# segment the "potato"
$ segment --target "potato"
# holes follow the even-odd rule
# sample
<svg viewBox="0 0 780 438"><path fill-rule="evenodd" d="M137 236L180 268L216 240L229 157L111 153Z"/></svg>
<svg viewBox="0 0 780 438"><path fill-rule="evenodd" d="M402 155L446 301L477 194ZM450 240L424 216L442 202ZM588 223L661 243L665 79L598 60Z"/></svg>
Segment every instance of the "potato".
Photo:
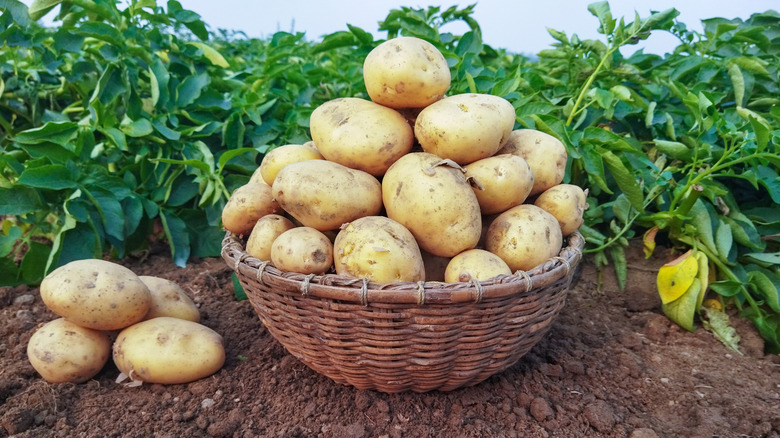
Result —
<svg viewBox="0 0 780 438"><path fill-rule="evenodd" d="M481 184L482 189L473 188L483 214L491 214L500 213L525 201L533 186L534 176L529 166L525 160L518 156L510 154L504 154L482 159L464 166L466 178L472 177Z"/></svg>
<svg viewBox="0 0 780 438"><path fill-rule="evenodd" d="M171 317L159 317L135 324L121 331L113 345L113 360L119 370L135 381L165 384L176 384L192 382L208 376L219 370L225 362L225 353L222 336L210 328L195 322Z"/></svg>
<svg viewBox="0 0 780 438"><path fill-rule="evenodd" d="M222 211L222 217L223 227L232 233L240 235L249 234L257 221L257 220L266 215L280 212L280 205L274 198L272 194L271 186L263 182L250 182L235 189Z"/></svg>
<svg viewBox="0 0 780 438"><path fill-rule="evenodd" d="M563 144L556 138L543 132L531 129L519 129L512 132L507 142L497 154L503 154L507 153L517 155L525 159L529 165L534 175L534 185L529 196L537 195L551 187L561 183L564 177L567 160L567 153Z"/></svg>
<svg viewBox="0 0 780 438"><path fill-rule="evenodd" d="M541 208L554 216L560 225L563 236L567 236L578 230L584 222L583 213L588 207L587 200L587 191L583 191L579 186L568 184L559 184L548 189L539 195L534 202L535 205Z"/></svg>
<svg viewBox="0 0 780 438"><path fill-rule="evenodd" d="M519 270L527 271L533 268L558 254L562 247L562 235L557 220L550 214L540 208L530 204L524 204L512 208L498 216L489 227L486 239L486 249L503 259L513 272Z"/></svg>
<svg viewBox="0 0 780 438"><path fill-rule="evenodd" d="M467 249L473 248L479 240L481 229L481 217L477 198L461 170L442 163L441 157L423 152L407 154L392 165L384 177L382 187L383 198L388 217L404 225L416 239L420 248L434 255L445 257L451 257Z"/></svg>
<svg viewBox="0 0 780 438"><path fill-rule="evenodd" d="M163 316L168 316L200 323L200 314L198 308L186 292L176 282L162 278L151 276L138 276L150 291L152 298L151 307L143 319L146 320Z"/></svg>
<svg viewBox="0 0 780 438"><path fill-rule="evenodd" d="M81 326L98 330L112 330L121 329L142 320L151 307L152 299L150 291L134 272L127 268L111 262L98 259L88 259L69 262L48 274L41 283L40 290L42 300L53 312L71 322Z"/></svg>
<svg viewBox="0 0 780 438"><path fill-rule="evenodd" d="M49 322L39 328L31 337L28 343L27 350L28 359L33 367L48 383L82 383L96 375L104 366L111 354L111 344L108 335L104 332L80 326L61 318Z"/></svg>
<svg viewBox="0 0 780 438"><path fill-rule="evenodd" d="M484 281L495 277L499 275L510 275L512 272L507 264L498 256L485 250L479 249L471 249L463 252L453 257L447 266L445 272L445 282L449 283L462 282L469 282L473 280Z"/></svg>
<svg viewBox="0 0 780 438"><path fill-rule="evenodd" d="M295 162L318 159L320 160L324 159L320 152L309 145L286 144L273 149L266 153L258 169L263 180L267 185L272 185L279 171L286 165Z"/></svg>
<svg viewBox="0 0 780 438"><path fill-rule="evenodd" d="M404 226L389 218L381 216L370 216L358 219L348 224L338 233L334 245L334 263L337 274L366 279L380 283L425 281L425 270L419 247L411 233Z"/></svg>
<svg viewBox="0 0 780 438"><path fill-rule="evenodd" d="M271 250L271 260L274 266L283 271L307 274L323 274L333 265L333 244L322 232L310 227L298 227L284 232L274 241Z"/></svg>
<svg viewBox="0 0 780 438"><path fill-rule="evenodd" d="M500 97L486 94L467 93L447 97L424 108L417 116L414 127L414 133L424 151L445 158L449 158L460 164L466 164L492 156L504 145L513 129L516 117L513 106L506 100Z"/></svg>
<svg viewBox="0 0 780 438"><path fill-rule="evenodd" d="M310 116L310 129L312 138L323 157L330 161L377 176L383 175L393 162L411 150L414 142L414 134L406 119L396 110L360 98L339 98L324 103L316 108Z"/></svg>
<svg viewBox="0 0 780 438"><path fill-rule="evenodd" d="M273 243L276 238L284 232L296 227L292 221L281 215L272 214L263 217L258 220L250 234L246 246L246 252L254 257L264 261L271 261L271 248Z"/></svg>
<svg viewBox="0 0 780 438"><path fill-rule="evenodd" d="M451 76L447 61L438 49L427 41L413 37L398 37L381 43L366 56L363 66L363 73L365 85L370 98L376 103L393 108L417 108L424 107L442 98L450 86Z"/></svg>
<svg viewBox="0 0 780 438"><path fill-rule="evenodd" d="M343 224L365 216L377 215L382 209L382 191L380 182L368 173L346 167L337 163L321 160L310 160L287 165L278 174L272 188L272 195L286 212L297 219L305 226L324 231L337 229Z"/></svg>

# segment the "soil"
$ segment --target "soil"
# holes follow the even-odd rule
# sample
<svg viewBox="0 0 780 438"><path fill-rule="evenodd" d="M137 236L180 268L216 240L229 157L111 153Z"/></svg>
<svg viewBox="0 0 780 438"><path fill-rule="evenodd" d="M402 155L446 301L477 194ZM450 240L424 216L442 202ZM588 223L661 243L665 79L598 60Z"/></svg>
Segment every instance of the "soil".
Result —
<svg viewBox="0 0 780 438"><path fill-rule="evenodd" d="M41 378L26 359L26 344L37 326L57 317L42 304L38 288L0 288L0 437L257 437L261 436L386 437L724 437L780 437L780 357L763 354L763 343L750 323L732 318L742 339L739 353L729 349L701 328L690 334L663 317L655 288L655 270L673 254L666 253L646 261L638 250L629 255L628 289L620 291L609 268L600 275L587 258L563 309L542 341L510 368L472 387L446 392L388 394L345 387L313 371L293 357L265 330L248 302L235 299L229 268L218 258L193 261L185 268L176 268L162 248L144 258L129 258L121 262L140 275L155 275L176 281L190 294L201 310L202 322L224 336L227 358L224 367L212 376L185 385L144 384L134 388L115 382L119 372L110 361L94 379L82 384L49 384Z"/></svg>

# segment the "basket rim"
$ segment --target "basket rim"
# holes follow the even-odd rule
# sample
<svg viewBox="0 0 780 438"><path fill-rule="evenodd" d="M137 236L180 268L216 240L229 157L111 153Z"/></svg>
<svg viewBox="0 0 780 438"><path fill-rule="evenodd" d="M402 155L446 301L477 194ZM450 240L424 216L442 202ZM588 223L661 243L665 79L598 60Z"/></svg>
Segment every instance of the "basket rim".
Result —
<svg viewBox="0 0 780 438"><path fill-rule="evenodd" d="M568 276L570 281L576 267L583 258L584 237L577 231L565 238L566 244L557 255L528 271L519 271L509 275L502 275L486 281L447 283L431 281L386 283L378 283L368 280L329 273L321 275L286 272L280 270L267 261L262 261L250 255L245 251L241 236L228 232L222 242L221 256L239 277L251 278L264 285L269 284L298 292L304 296L359 303L367 306L371 303L394 304L411 304L478 303L485 299L506 297L517 294L531 294L535 291Z"/></svg>

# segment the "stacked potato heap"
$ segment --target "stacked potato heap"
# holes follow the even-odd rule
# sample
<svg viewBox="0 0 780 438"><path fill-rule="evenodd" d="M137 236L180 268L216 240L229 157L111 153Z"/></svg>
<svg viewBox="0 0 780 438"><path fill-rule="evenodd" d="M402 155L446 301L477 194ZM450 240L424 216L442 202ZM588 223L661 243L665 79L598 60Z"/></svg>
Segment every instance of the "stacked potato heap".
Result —
<svg viewBox="0 0 780 438"><path fill-rule="evenodd" d="M560 251L564 237L580 228L587 195L578 186L562 184L567 157L564 146L554 137L532 129L514 130L515 110L506 99L487 94L463 94L444 97L451 80L447 61L433 45L417 38L401 37L380 44L364 60L364 79L371 101L355 98L341 98L324 103L313 111L310 121L312 141L303 145L284 145L270 151L248 183L234 191L222 214L224 229L239 235L248 235L246 252L262 260L269 260L282 271L315 274L330 272L385 283L427 280L453 282L480 281L539 265Z"/></svg>
<svg viewBox="0 0 780 438"><path fill-rule="evenodd" d="M113 361L124 376L119 380L129 377L135 383L145 382L169 384L190 382L212 374L221 368L226 358L221 335L200 323L200 314L194 303L181 287L169 280L148 276L137 276L131 269L103 260L80 260L66 264L51 272L43 281L40 288L42 300L55 313L61 317L40 327L29 340L27 352L31 364L44 379L52 383L74 382L80 383L90 379L102 369L112 352L112 337L116 336L113 346Z"/></svg>

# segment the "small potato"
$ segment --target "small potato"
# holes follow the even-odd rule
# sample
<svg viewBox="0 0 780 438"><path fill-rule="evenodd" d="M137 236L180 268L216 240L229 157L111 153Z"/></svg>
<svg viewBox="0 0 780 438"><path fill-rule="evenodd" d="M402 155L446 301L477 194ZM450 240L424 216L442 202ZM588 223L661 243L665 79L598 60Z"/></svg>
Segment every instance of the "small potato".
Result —
<svg viewBox="0 0 780 438"><path fill-rule="evenodd" d="M414 127L414 133L424 151L444 158L448 158L462 165L492 156L504 145L513 129L516 117L513 105L501 97L485 94L467 93L447 97L424 108L417 116Z"/></svg>
<svg viewBox="0 0 780 438"><path fill-rule="evenodd" d="M264 182L250 182L235 189L222 211L222 217L223 227L228 231L235 234L242 235L249 234L257 221L257 220L266 215L280 212L280 204L273 198L271 187Z"/></svg>
<svg viewBox="0 0 780 438"><path fill-rule="evenodd" d="M499 275L510 275L512 272L509 267L501 258L494 254L485 250L477 249L473 249L462 252L451 259L445 271L445 282L449 283L462 282L469 282L473 280L482 281L488 280Z"/></svg>
<svg viewBox="0 0 780 438"><path fill-rule="evenodd" d="M338 163L350 168L360 170L379 178L396 160L410 151L414 142L413 130L404 117L397 111L370 101L358 98L337 98L324 103L317 107L310 116L310 125L311 135L320 153L329 161Z"/></svg>
<svg viewBox="0 0 780 438"><path fill-rule="evenodd" d="M579 186L568 184L559 184L548 189L539 195L533 204L552 214L556 218L560 225L563 236L567 236L578 230L584 222L583 213L588 207L587 200L587 191L583 191Z"/></svg>
<svg viewBox="0 0 780 438"><path fill-rule="evenodd" d="M417 108L424 107L442 98L450 86L451 76L447 61L438 49L427 41L413 37L399 37L382 42L366 56L363 67L363 75L367 91L373 102L392 108Z"/></svg>
<svg viewBox="0 0 780 438"><path fill-rule="evenodd" d="M323 160L311 160L289 164L278 173L272 189L272 195L283 209L306 226L322 231L335 230L343 224L361 217L377 215L382 210L382 191L380 182L368 173L346 167L337 163Z"/></svg>
<svg viewBox="0 0 780 438"><path fill-rule="evenodd" d="M123 266L111 262L98 259L88 259L69 262L48 274L41 283L40 290L42 300L53 312L71 322L81 326L98 330L114 330L121 329L142 320L151 307L152 299L149 289L134 272Z"/></svg>
<svg viewBox="0 0 780 438"><path fill-rule="evenodd" d="M263 217L258 220L251 233L247 241L246 248L246 252L252 256L260 260L267 261L271 261L271 248L275 239L284 232L296 227L292 221L281 215L271 214Z"/></svg>
<svg viewBox="0 0 780 438"><path fill-rule="evenodd" d="M567 153L564 145L556 138L541 131L530 129L520 129L512 131L505 145L496 154L512 154L517 155L525 159L529 165L534 175L534 184L529 196L537 195L551 187L561 183L564 177L567 160Z"/></svg>
<svg viewBox="0 0 780 438"><path fill-rule="evenodd" d="M486 239L486 249L503 259L513 272L519 270L527 271L533 268L558 254L562 247L562 235L557 220L550 214L540 208L530 204L524 204L512 208L498 216L489 227Z"/></svg>
<svg viewBox="0 0 780 438"><path fill-rule="evenodd" d="M290 163L308 160L324 159L320 152L307 144L301 145L291 144L280 146L275 148L266 153L258 169L263 180L268 186L272 185L279 171L285 166Z"/></svg>
<svg viewBox="0 0 780 438"><path fill-rule="evenodd" d="M168 316L200 323L200 314L198 309L194 302L178 284L172 281L162 278L151 276L138 276L148 288L152 296L152 303L150 308L144 319L145 320L163 316Z"/></svg>
<svg viewBox="0 0 780 438"><path fill-rule="evenodd" d="M159 317L138 323L121 331L113 345L113 360L119 370L135 381L165 384L176 384L192 382L208 376L219 370L225 362L225 353L222 336L210 328L195 322L171 317Z"/></svg>
<svg viewBox="0 0 780 438"><path fill-rule="evenodd" d="M322 232L310 227L297 227L282 233L273 243L271 251L271 260L274 266L283 271L307 274L324 274L333 264L333 244Z"/></svg>
<svg viewBox="0 0 780 438"><path fill-rule="evenodd" d="M111 344L108 335L104 332L83 327L60 318L49 322L39 328L31 337L28 343L27 352L28 358L33 367L48 383L82 383L93 377L103 368L111 354Z"/></svg>
<svg viewBox="0 0 780 438"><path fill-rule="evenodd" d="M338 274L359 278L363 278L380 283L413 282L425 280L425 270L420 250L412 234L398 222L383 216L370 216L358 219L348 224L338 233L334 245L334 257L335 269Z"/></svg>
<svg viewBox="0 0 780 438"><path fill-rule="evenodd" d="M477 197L482 213L486 215L500 213L525 201L533 186L534 176L527 162L519 156L508 154L502 154L476 161L464 167L466 177L476 179L483 189L474 188L474 192Z"/></svg>

